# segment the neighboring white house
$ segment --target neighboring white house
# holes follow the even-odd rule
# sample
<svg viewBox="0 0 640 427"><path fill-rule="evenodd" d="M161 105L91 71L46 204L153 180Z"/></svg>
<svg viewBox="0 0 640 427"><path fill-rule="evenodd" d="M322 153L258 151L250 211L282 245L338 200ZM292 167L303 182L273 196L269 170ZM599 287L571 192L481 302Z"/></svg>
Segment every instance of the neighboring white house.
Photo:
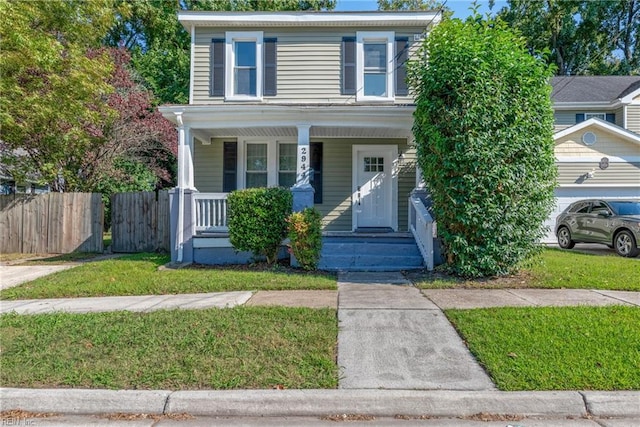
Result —
<svg viewBox="0 0 640 427"><path fill-rule="evenodd" d="M555 242L554 229L556 216L573 201L586 198L640 198L640 76L565 76L554 78L552 97L555 115L555 151L558 169L557 206L548 222L551 230L546 241Z"/></svg>

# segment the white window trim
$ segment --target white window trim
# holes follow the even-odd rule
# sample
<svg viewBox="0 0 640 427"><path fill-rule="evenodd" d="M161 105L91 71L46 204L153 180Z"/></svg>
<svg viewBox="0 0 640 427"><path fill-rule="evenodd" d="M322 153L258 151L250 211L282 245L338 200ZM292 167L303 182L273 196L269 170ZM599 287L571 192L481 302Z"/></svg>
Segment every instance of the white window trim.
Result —
<svg viewBox="0 0 640 427"><path fill-rule="evenodd" d="M273 187L278 186L278 180L279 166L278 162L279 158L278 146L281 144L292 144L297 145L296 141L292 139L266 140L261 138L238 140L237 179L237 189L246 189L246 160L247 144L267 144L267 187Z"/></svg>
<svg viewBox="0 0 640 427"><path fill-rule="evenodd" d="M606 120L606 113L604 112L584 112L585 120L585 121L590 119L593 118L597 118L602 120ZM595 117L597 116L602 116L600 117Z"/></svg>
<svg viewBox="0 0 640 427"><path fill-rule="evenodd" d="M263 92L263 32L259 31L255 32L225 32L225 100L230 101L261 101ZM234 41L254 41L256 44L256 96L242 95L237 95L234 93L235 81L235 75L234 71L235 61Z"/></svg>
<svg viewBox="0 0 640 427"><path fill-rule="evenodd" d="M356 101L363 101L384 102L393 101L395 97L394 72L394 47L395 33L391 31L387 32L359 32L356 33L357 44L356 49L356 69L357 67L356 84L357 89L356 96ZM387 48L387 68L386 77L387 83L387 96L364 96L364 43L370 41L382 41L386 42Z"/></svg>

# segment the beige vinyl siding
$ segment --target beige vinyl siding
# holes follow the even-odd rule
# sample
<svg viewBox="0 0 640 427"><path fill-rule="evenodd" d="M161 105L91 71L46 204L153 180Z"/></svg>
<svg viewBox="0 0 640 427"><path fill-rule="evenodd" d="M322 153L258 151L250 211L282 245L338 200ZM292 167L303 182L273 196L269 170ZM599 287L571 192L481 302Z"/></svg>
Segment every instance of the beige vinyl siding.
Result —
<svg viewBox="0 0 640 427"><path fill-rule="evenodd" d="M323 214L323 226L326 231L352 231L352 221L351 195L352 187L352 148L353 144L372 145L397 145L404 154L404 159L400 167L398 179L398 216L399 230L407 231L407 223L408 198L411 191L415 186L415 150L407 145L406 139L341 139L313 138L312 142L323 142L323 203L314 206ZM201 192L222 192L222 172L223 142L233 141L234 138L212 139L211 145L203 145L197 140L194 146L194 179L196 188Z"/></svg>
<svg viewBox="0 0 640 427"><path fill-rule="evenodd" d="M640 134L640 105L628 105L627 108L627 129Z"/></svg>
<svg viewBox="0 0 640 427"><path fill-rule="evenodd" d="M415 186L415 149L408 147L406 139L323 139L313 139L313 141L323 142L323 203L314 206L323 214L323 226L326 231L352 231L352 209L351 205L352 185L352 145L398 145L399 150L403 152L405 158L400 168L398 179L398 223L400 231L407 231L408 198L411 191Z"/></svg>
<svg viewBox="0 0 640 427"><path fill-rule="evenodd" d="M617 109L612 112L615 114L615 124L620 127L624 127L624 107L621 107Z"/></svg>
<svg viewBox="0 0 640 427"><path fill-rule="evenodd" d="M576 111L554 111L554 123L556 126L567 127L576 124Z"/></svg>
<svg viewBox="0 0 640 427"><path fill-rule="evenodd" d="M591 129L587 128L562 138L556 142L555 151L556 157L560 156L565 157L580 157L599 158L605 156L612 157L636 156L640 155L640 145L620 140L618 137L600 129ZM590 146L585 145L581 140L582 136L586 132L592 132L597 136L597 141L594 145Z"/></svg>
<svg viewBox="0 0 640 427"><path fill-rule="evenodd" d="M210 145L204 145L196 139L194 145L194 186L201 192L222 192L223 164L223 142L235 141L235 138L213 139Z"/></svg>
<svg viewBox="0 0 640 427"><path fill-rule="evenodd" d="M347 31L343 28L329 28L304 31L293 29L283 29L276 31L264 31L264 38L277 37L277 97L263 97L262 104L277 103L349 104L355 103L355 96L341 96L341 48L342 38L346 36L355 36L357 30ZM193 84L193 104L224 104L223 97L209 97L210 71L210 46L212 38L225 38L225 32L206 28L196 28ZM408 36L410 45L410 57L415 55L421 43L413 40L413 35L421 33L421 28L407 28L395 32L396 37ZM395 103L400 104L413 103L411 96L396 97ZM260 31L263 29L239 29L229 28L228 31ZM376 28L375 31L394 31L394 28Z"/></svg>
<svg viewBox="0 0 640 427"><path fill-rule="evenodd" d="M606 170L600 170L598 162L581 162L577 163L562 162L557 163L558 171L558 186L573 185L579 184L587 187L591 185L609 185L614 186L627 185L636 185L640 189L640 162L630 163L620 163L612 162ZM585 178L585 174L593 171L593 178Z"/></svg>

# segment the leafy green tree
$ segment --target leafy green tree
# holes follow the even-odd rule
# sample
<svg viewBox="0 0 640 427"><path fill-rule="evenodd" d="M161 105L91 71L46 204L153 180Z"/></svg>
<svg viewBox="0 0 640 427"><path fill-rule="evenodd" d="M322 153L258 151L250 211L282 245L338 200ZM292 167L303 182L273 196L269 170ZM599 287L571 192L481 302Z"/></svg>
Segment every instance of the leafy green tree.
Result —
<svg viewBox="0 0 640 427"><path fill-rule="evenodd" d="M336 0L231 0L227 1L213 0L118 0L120 13L117 22L107 34L106 44L114 47L122 45L131 51L133 67L142 78L147 86L155 95L159 103L184 104L188 102L190 54L190 37L178 21L177 15L180 10L236 11L282 11L305 10L332 10L335 6Z"/></svg>
<svg viewBox="0 0 640 427"><path fill-rule="evenodd" d="M89 50L98 46L101 37L113 23L115 9L109 1L91 2L79 0L40 2L14 0L0 2L0 64L2 77L0 83L3 106L0 112L3 145L2 160L17 180L36 175L56 191L75 189L79 182L85 153L102 140L102 135L97 123L114 115L103 100L113 88L106 82L112 68L108 55L86 56Z"/></svg>
<svg viewBox="0 0 640 427"><path fill-rule="evenodd" d="M548 52L547 62L555 64L557 75L578 74L640 74L640 0L622 0L600 1L578 0L546 0L542 1L520 0L508 0L508 7L499 12L501 17L525 36L530 52Z"/></svg>
<svg viewBox="0 0 640 427"><path fill-rule="evenodd" d="M442 2L437 0L378 0L378 10L387 11L416 10L439 10L442 6Z"/></svg>
<svg viewBox="0 0 640 427"><path fill-rule="evenodd" d="M447 266L451 271L464 276L491 276L511 273L526 259L540 249L538 243L545 233L543 224L553 205L556 170L554 165L553 116L550 98L550 68L541 60L529 54L523 38L514 34L502 20L484 20L476 14L463 22L458 19L447 20L436 27L425 41L419 59L410 65L410 77L416 100L414 131L418 153L418 161L433 200L439 235L444 241Z"/></svg>

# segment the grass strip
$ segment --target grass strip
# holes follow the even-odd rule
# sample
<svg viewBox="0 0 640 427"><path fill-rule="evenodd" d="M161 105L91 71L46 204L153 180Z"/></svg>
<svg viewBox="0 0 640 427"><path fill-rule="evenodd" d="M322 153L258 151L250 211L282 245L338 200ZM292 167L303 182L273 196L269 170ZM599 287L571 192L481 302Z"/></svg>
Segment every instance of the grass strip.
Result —
<svg viewBox="0 0 640 427"><path fill-rule="evenodd" d="M640 309L636 307L611 306L607 307L588 307L502 308L467 310L446 310L446 314L468 345L471 351L485 368L499 388L506 391L521 390L640 390Z"/></svg>
<svg viewBox="0 0 640 427"><path fill-rule="evenodd" d="M87 263L69 270L62 271L0 292L0 299L29 299L75 297L177 294L249 290L292 290L337 289L335 274L312 274L282 270L261 271L215 268L186 268L174 270L158 270L159 266L166 264L169 260L168 255L144 253L124 256L119 258Z"/></svg>
<svg viewBox="0 0 640 427"><path fill-rule="evenodd" d="M289 388L335 388L337 384L337 371L335 350L337 337L336 310L274 307L238 307L231 309L219 309L184 311L177 310L148 313L121 312L86 314L68 314L63 313L23 316L12 314L2 315L0 327L2 339L0 380L2 387L25 387L36 388L59 387L124 389L254 389L280 387Z"/></svg>
<svg viewBox="0 0 640 427"><path fill-rule="evenodd" d="M588 289L640 291L640 260L625 258L614 255L608 256L588 254L577 252L548 248L543 250L541 254L530 261L529 265L525 266L520 273L514 276L472 280L467 280L441 273L431 273L412 278L418 287L425 289L464 288L509 288Z"/></svg>

